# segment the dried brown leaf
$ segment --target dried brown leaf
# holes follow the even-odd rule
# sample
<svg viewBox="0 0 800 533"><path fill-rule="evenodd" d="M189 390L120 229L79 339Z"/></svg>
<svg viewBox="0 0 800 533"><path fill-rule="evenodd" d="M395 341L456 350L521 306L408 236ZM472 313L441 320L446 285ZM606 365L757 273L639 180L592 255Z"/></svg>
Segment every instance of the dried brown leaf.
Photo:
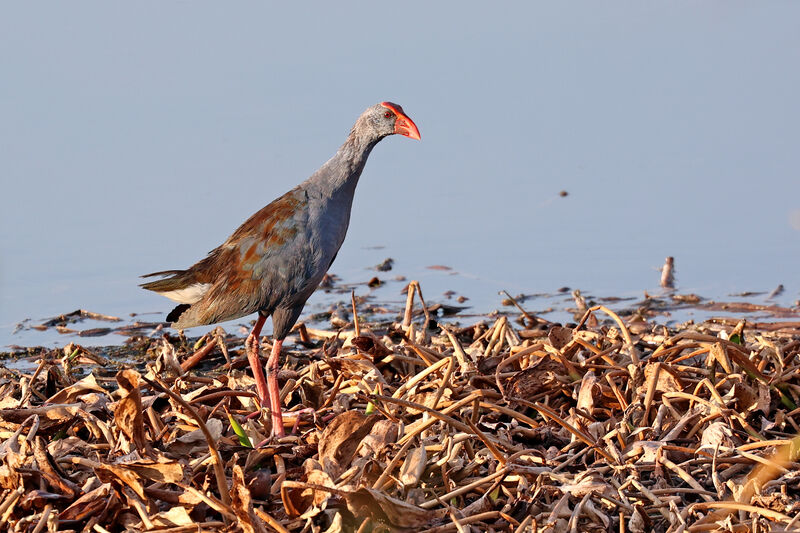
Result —
<svg viewBox="0 0 800 533"><path fill-rule="evenodd" d="M10 409L6 409L0 410L0 419L10 423L20 424L30 416L37 414L40 418L41 429L46 429L54 425L74 419L78 414L82 412L82 404L78 403L69 404L50 405L32 408Z"/></svg>
<svg viewBox="0 0 800 533"><path fill-rule="evenodd" d="M702 431L701 444L701 448L709 448L713 450L719 447L727 447L731 448L736 446L733 440L733 432L729 426L726 423L718 421L710 424Z"/></svg>
<svg viewBox="0 0 800 533"><path fill-rule="evenodd" d="M400 480L406 488L414 487L418 484L425 470L427 462L427 457L425 445L421 445L408 452L402 465L400 471Z"/></svg>
<svg viewBox="0 0 800 533"><path fill-rule="evenodd" d="M144 479L160 483L175 483L183 481L185 475L184 466L176 461L170 460L164 457L157 457L157 460L148 460L144 459L117 465L116 466L132 471Z"/></svg>
<svg viewBox="0 0 800 533"><path fill-rule="evenodd" d="M557 349L560 350L566 346L572 339L573 335L573 331L572 329L559 326L553 326L548 332L548 338L552 346Z"/></svg>
<svg viewBox="0 0 800 533"><path fill-rule="evenodd" d="M231 505L238 519L238 524L245 533L267 533L260 520L254 514L251 495L245 483L243 471L240 465L236 464L233 468L231 495Z"/></svg>
<svg viewBox="0 0 800 533"><path fill-rule="evenodd" d="M322 470L314 469L306 473L306 480L308 483L326 487L335 487L336 485L329 475ZM304 498L308 497L312 498L310 504L317 507L330 496L329 492L311 489L307 489L301 494Z"/></svg>
<svg viewBox="0 0 800 533"><path fill-rule="evenodd" d="M17 468L22 465L25 459L23 455L14 452L9 450L5 454L0 465L0 486L4 489L13 490L22 485L22 478Z"/></svg>
<svg viewBox="0 0 800 533"><path fill-rule="evenodd" d="M280 491L281 498L286 514L291 518L295 518L303 514L313 503L313 493L309 494L309 489L296 487L290 482L285 482L281 484Z"/></svg>
<svg viewBox="0 0 800 533"><path fill-rule="evenodd" d="M260 500L265 500L270 498L270 492L272 481L271 473L267 470L263 469L259 469L254 472L249 472L246 477L247 487L253 498Z"/></svg>
<svg viewBox="0 0 800 533"><path fill-rule="evenodd" d="M357 517L369 517L378 522L388 523L397 528L409 530L418 530L429 524L434 520L444 515L442 511L429 511L390 496L380 491L369 488L362 488L344 495L349 510Z"/></svg>
<svg viewBox="0 0 800 533"><path fill-rule="evenodd" d="M567 493L577 498L581 498L588 494L600 494L607 493L613 495L615 491L611 485L603 479L603 476L597 473L592 473L585 476L573 483L567 483L563 484L559 487L562 492Z"/></svg>
<svg viewBox="0 0 800 533"><path fill-rule="evenodd" d="M579 389L576 408L591 415L596 401L600 399L601 395L601 389L597 382L597 378L594 372L591 370L584 374Z"/></svg>
<svg viewBox="0 0 800 533"><path fill-rule="evenodd" d="M380 340L370 335L363 335L354 337L349 341L359 349L373 356L376 361L384 357L393 353L392 350L388 349Z"/></svg>
<svg viewBox="0 0 800 533"><path fill-rule="evenodd" d="M333 479L348 468L357 449L363 439L370 431L380 417L372 415L368 416L356 411L346 411L332 420L322 433L319 443L319 460L325 470Z"/></svg>
<svg viewBox="0 0 800 533"><path fill-rule="evenodd" d="M375 423L370 432L363 440L363 445L361 449L365 454L367 449L377 455L385 452L388 445L396 442L398 434L398 424L390 420L380 420Z"/></svg>
<svg viewBox="0 0 800 533"><path fill-rule="evenodd" d="M153 524L158 527L167 528L185 526L191 526L195 524L194 522L185 508L181 506L173 506L167 511L163 511L156 514L151 518Z"/></svg>
<svg viewBox="0 0 800 533"><path fill-rule="evenodd" d="M114 410L114 416L116 424L141 453L147 455L151 454L145 435L141 395L139 387L140 381L140 375L135 371L128 368L117 373L116 378L120 388L127 393L117 404Z"/></svg>
<svg viewBox="0 0 800 533"><path fill-rule="evenodd" d="M42 476L52 488L69 497L73 497L81 492L80 488L68 479L66 479L64 474L56 464L48 453L42 437L37 436L34 440L33 447L33 451L38 469Z"/></svg>
<svg viewBox="0 0 800 533"><path fill-rule="evenodd" d="M433 408L437 402L437 391L427 391L408 395L407 399L411 401L425 406L426 407ZM452 395L452 391L448 388L443 390L443 392L440 398L438 398L439 402L448 401ZM407 409L409 413L414 415L422 413L423 411L416 409L412 407L408 407Z"/></svg>
<svg viewBox="0 0 800 533"><path fill-rule="evenodd" d="M369 376L373 379L383 383L386 383L382 374L372 362L364 359L358 359L351 357L337 357L328 360L328 364L332 367L342 372L346 378L362 378L365 376Z"/></svg>
<svg viewBox="0 0 800 533"><path fill-rule="evenodd" d="M27 510L36 509L34 510L42 509L49 504L56 504L68 502L71 497L40 490L31 490L22 497L18 504L20 508Z"/></svg>
<svg viewBox="0 0 800 533"><path fill-rule="evenodd" d="M131 488L140 499L144 500L145 496L144 487L138 475L132 471L120 466L109 464L102 464L95 468L95 472L99 480L104 483L111 483L115 481L121 482Z"/></svg>
<svg viewBox="0 0 800 533"><path fill-rule="evenodd" d="M169 451L183 456L206 451L208 448L205 436L202 430L198 429L187 433L177 438L168 444ZM212 436L215 441L221 438L223 431L223 423L218 419L214 418L207 421L206 425Z"/></svg>
<svg viewBox="0 0 800 533"><path fill-rule="evenodd" d="M672 371L668 365L660 364L660 368L657 381L655 385L655 390L662 393L667 392L683 391L683 385L681 381L674 371ZM647 363L644 367L645 382L639 387L638 392L644 394L646 393L651 381L652 376L656 370L658 363Z"/></svg>
<svg viewBox="0 0 800 533"><path fill-rule="evenodd" d="M562 364L547 357L538 360L534 366L518 372L509 378L504 384L507 396L512 399L518 398L530 401L532 398L541 393L559 386L558 381L556 377L559 372L563 374L564 368Z"/></svg>
<svg viewBox="0 0 800 533"><path fill-rule="evenodd" d="M114 513L120 505L119 496L110 483L105 483L79 498L66 509L59 514L59 520L77 520L81 521L91 517L97 517L99 522L103 520Z"/></svg>
<svg viewBox="0 0 800 533"><path fill-rule="evenodd" d="M56 459L69 455L87 456L92 451L92 447L87 442L80 438L75 436L68 436L68 437L50 442L48 446L48 452Z"/></svg>
<svg viewBox="0 0 800 533"><path fill-rule="evenodd" d="M89 374L84 378L70 386L60 391L46 401L50 404L67 404L74 403L87 393L100 393L106 396L107 392L97 381L94 374Z"/></svg>

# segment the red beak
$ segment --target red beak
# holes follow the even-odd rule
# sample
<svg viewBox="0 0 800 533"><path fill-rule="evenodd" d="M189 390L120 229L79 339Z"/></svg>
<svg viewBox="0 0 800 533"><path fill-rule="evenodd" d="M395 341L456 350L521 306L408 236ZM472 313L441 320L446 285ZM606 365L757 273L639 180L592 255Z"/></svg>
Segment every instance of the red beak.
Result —
<svg viewBox="0 0 800 533"><path fill-rule="evenodd" d="M393 111L396 115L396 119L394 131L395 134L399 134L413 139L420 140L421 138L418 128L415 124L403 111L399 105L388 102L382 102L381 105Z"/></svg>
<svg viewBox="0 0 800 533"><path fill-rule="evenodd" d="M420 140L421 138L418 128L408 116L404 115L398 115L396 120L394 133L403 135L413 139Z"/></svg>

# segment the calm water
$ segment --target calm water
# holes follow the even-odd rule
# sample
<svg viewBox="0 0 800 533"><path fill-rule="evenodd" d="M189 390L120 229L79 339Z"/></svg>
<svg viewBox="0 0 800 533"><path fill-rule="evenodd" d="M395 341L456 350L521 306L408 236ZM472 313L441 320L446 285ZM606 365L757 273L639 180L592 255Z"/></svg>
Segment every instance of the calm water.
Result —
<svg viewBox="0 0 800 533"><path fill-rule="evenodd" d="M357 191L349 235L332 270L348 282L365 281L375 273L364 269L390 256L396 259L394 274L422 280L427 299L440 301L449 289L467 297L476 312L499 307L501 288L513 294L551 292L565 285L598 295L637 296L658 286L658 268L668 254L676 257L679 290L713 296L785 285L781 303L790 304L800 296L800 99L800 4L727 2L599 5L590 3L520 5L492 11L482 3L404 4L404 12L378 6L224 6L211 3L115 5L91 1L80 5L6 5L0 40L4 79L0 89L0 172L4 202L0 211L0 345L64 341L34 332L12 335L14 325L25 318L40 319L81 308L113 315L169 311L169 301L137 288L139 273L189 266L224 239L250 214L309 175L336 150L361 110L382 99L400 102L422 131L422 142L390 137L374 150ZM400 300L398 282L378 295ZM451 266L453 273L425 268L437 264ZM329 302L319 295L312 303L322 308Z"/></svg>

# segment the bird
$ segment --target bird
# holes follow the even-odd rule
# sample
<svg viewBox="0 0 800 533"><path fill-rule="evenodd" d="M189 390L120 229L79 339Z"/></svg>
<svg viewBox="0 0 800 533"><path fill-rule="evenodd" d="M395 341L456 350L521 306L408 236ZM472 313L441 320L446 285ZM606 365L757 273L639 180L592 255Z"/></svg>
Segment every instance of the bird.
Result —
<svg viewBox="0 0 800 533"><path fill-rule="evenodd" d="M422 139L417 126L398 104L386 101L368 107L356 121L345 141L334 155L307 179L255 213L233 232L227 240L186 270L168 270L146 274L143 278L158 276L162 278L139 285L179 303L165 318L176 330L217 323L257 313L256 321L245 342L245 349L255 379L257 392L262 406L270 405L273 438L285 437L277 376L283 341L297 321L306 303L332 264L344 240L348 228L355 189L372 149L385 137L395 134L418 140ZM273 344L266 366L266 380L259 361L260 334L266 319L271 316L273 325Z"/></svg>

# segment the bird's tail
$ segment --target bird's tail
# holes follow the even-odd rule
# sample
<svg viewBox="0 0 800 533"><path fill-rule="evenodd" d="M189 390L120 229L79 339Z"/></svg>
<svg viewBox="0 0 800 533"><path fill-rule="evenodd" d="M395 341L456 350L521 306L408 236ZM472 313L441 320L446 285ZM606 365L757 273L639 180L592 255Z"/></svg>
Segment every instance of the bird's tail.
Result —
<svg viewBox="0 0 800 533"><path fill-rule="evenodd" d="M164 276L164 278L159 280L143 283L139 286L145 289L157 292L163 292L177 290L186 286L187 282L185 278L188 271L184 270L166 270L139 276L145 278L157 276Z"/></svg>
<svg viewBox="0 0 800 533"><path fill-rule="evenodd" d="M147 274L140 277L144 278L158 276L166 276L162 279L141 284L141 288L157 292L172 299L183 300L180 296L182 291L193 284L194 280L190 272L186 270L168 270ZM179 303L166 317L167 322L173 323L178 321L182 313L189 309L191 305L190 303Z"/></svg>

